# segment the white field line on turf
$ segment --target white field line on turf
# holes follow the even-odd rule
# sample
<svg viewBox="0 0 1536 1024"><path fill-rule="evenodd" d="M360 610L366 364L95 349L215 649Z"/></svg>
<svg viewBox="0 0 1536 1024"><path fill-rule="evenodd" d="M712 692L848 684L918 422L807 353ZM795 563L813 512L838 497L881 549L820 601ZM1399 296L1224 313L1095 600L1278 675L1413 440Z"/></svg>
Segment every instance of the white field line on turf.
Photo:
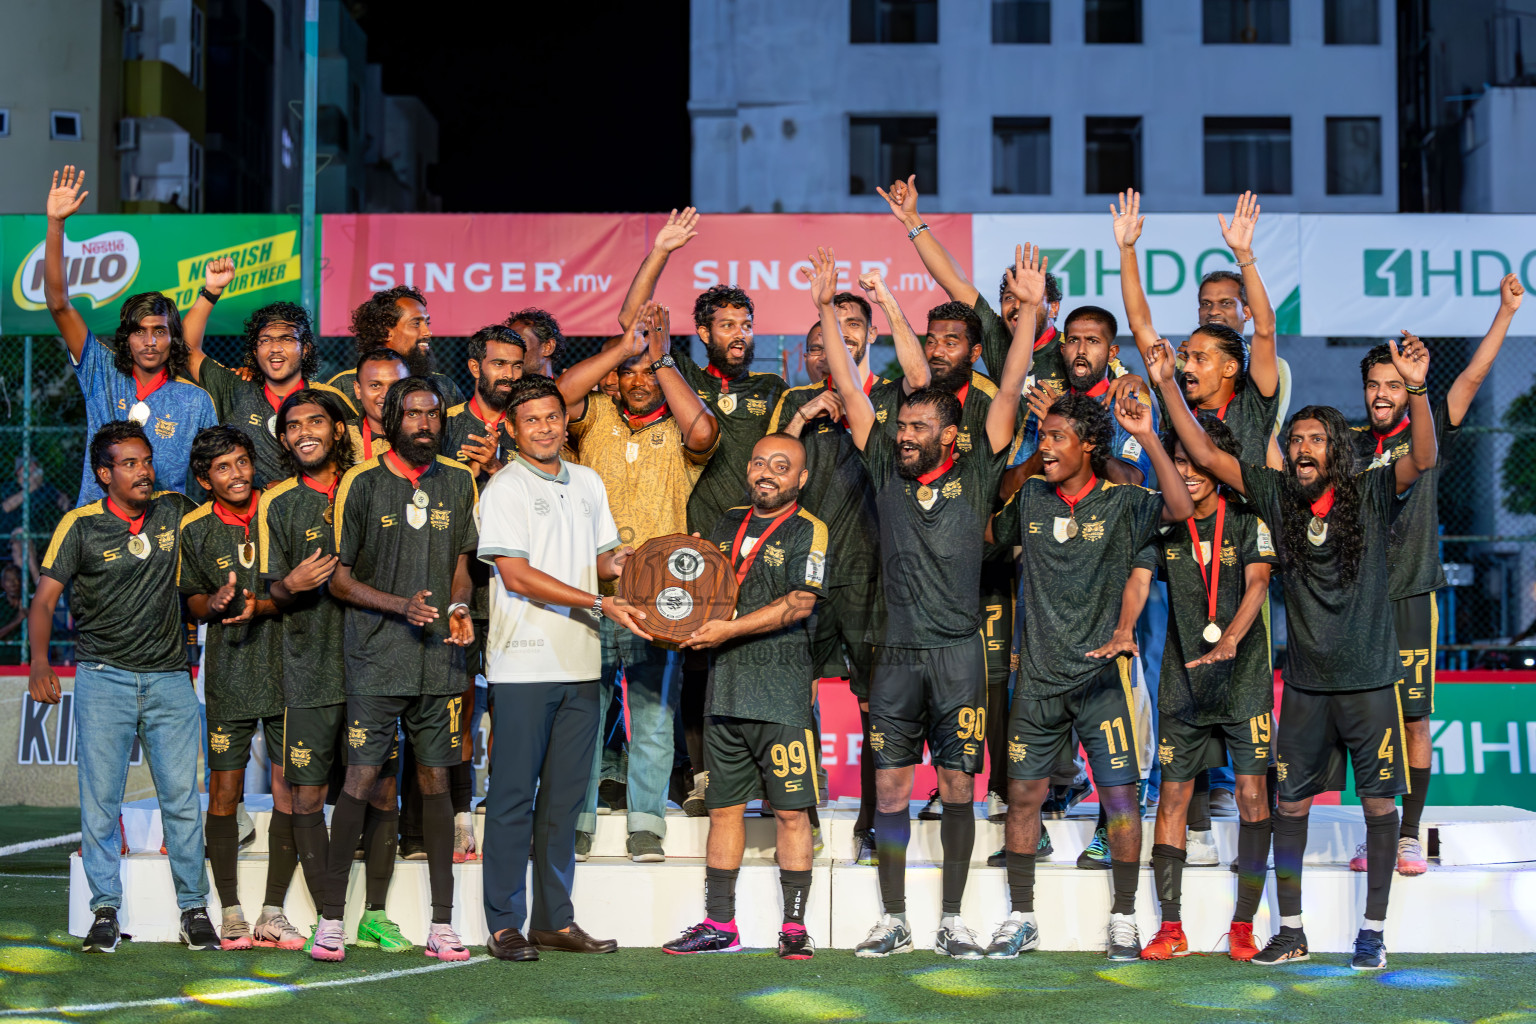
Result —
<svg viewBox="0 0 1536 1024"><path fill-rule="evenodd" d="M18 873L0 872L0 878L33 879L44 879L61 880L70 878L72 876L65 874L46 874Z"/></svg>
<svg viewBox="0 0 1536 1024"><path fill-rule="evenodd" d="M82 838L82 833L75 832L68 834L24 842L0 848L0 857L18 854L55 846L79 842Z"/></svg>
<svg viewBox="0 0 1536 1024"><path fill-rule="evenodd" d="M272 985L206 993L200 996L184 996L105 1003L0 1010L0 1018L44 1013L67 1014L101 1013L128 1009L175 1006L208 1002L218 1003L255 998L284 991L298 993L314 990L344 987L436 972L488 961L492 957L482 954L465 961L443 962L416 968L302 984Z"/></svg>

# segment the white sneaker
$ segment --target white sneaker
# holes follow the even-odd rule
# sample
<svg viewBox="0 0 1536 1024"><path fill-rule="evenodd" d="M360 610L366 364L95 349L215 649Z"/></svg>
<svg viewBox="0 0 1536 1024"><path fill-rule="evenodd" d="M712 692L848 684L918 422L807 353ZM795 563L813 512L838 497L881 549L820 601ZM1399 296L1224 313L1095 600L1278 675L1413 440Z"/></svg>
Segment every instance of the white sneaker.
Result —
<svg viewBox="0 0 1536 1024"><path fill-rule="evenodd" d="M683 803L682 808L687 816L696 817L703 817L708 815L706 796L709 779L708 770L694 773L693 780L693 786Z"/></svg>
<svg viewBox="0 0 1536 1024"><path fill-rule="evenodd" d="M917 818L921 820L940 820L942 816L942 802L938 789L933 789L924 805L918 813Z"/></svg>
<svg viewBox="0 0 1536 1024"><path fill-rule="evenodd" d="M1233 791L1222 788L1216 788L1209 791L1209 813L1214 817L1230 818L1239 816L1239 811Z"/></svg>
<svg viewBox="0 0 1536 1024"><path fill-rule="evenodd" d="M1202 831L1186 830L1186 866L1215 866L1218 862L1217 848L1213 831L1208 830Z"/></svg>
<svg viewBox="0 0 1536 1024"><path fill-rule="evenodd" d="M1002 796L995 792L989 791L986 798L987 820L994 823L1006 821L1007 805Z"/></svg>
<svg viewBox="0 0 1536 1024"><path fill-rule="evenodd" d="M236 817L238 833L239 833L238 848L243 849L254 843L256 836L255 824L247 812L245 805L243 801L237 804Z"/></svg>

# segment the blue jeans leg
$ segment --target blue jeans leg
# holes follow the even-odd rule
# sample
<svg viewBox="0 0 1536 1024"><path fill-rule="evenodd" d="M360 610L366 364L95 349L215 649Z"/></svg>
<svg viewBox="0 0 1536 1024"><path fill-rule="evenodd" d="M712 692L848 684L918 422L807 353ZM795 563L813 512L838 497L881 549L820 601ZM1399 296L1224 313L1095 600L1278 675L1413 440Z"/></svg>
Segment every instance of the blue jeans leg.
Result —
<svg viewBox="0 0 1536 1024"><path fill-rule="evenodd" d="M666 832L665 812L670 777L674 762L673 722L679 710L681 682L680 662L676 654L642 640L625 630L616 633L616 642L624 665L631 729L627 774L628 832L648 831L664 837Z"/></svg>
<svg viewBox="0 0 1536 1024"><path fill-rule="evenodd" d="M613 623L604 617L599 624L601 651L601 675L598 681L598 702L603 710L594 729L595 741L588 784L581 811L577 817L576 830L590 834L596 831L596 811L598 799L598 788L604 774L605 764L606 737L603 733L607 709L613 701L614 689L623 670Z"/></svg>
<svg viewBox="0 0 1536 1024"><path fill-rule="evenodd" d="M77 777L81 817L83 866L91 893L91 909L122 906L122 887L120 874L121 846L119 820L138 720L138 691L134 675L100 663L81 663L76 668L73 702L77 739Z"/></svg>
<svg viewBox="0 0 1536 1024"><path fill-rule="evenodd" d="M183 910L207 905L208 891L202 813L197 784L198 755L206 732L197 732L200 705L187 672L138 673L139 705L139 730L155 786L179 908Z"/></svg>
<svg viewBox="0 0 1536 1024"><path fill-rule="evenodd" d="M1155 737L1159 718L1158 703L1160 688L1160 675L1165 645L1168 620L1168 608L1165 584L1155 579L1150 587L1146 605L1137 623L1137 639L1142 653L1143 673L1147 682ZM1159 786L1161 775L1160 767L1155 758L1148 777L1148 785Z"/></svg>

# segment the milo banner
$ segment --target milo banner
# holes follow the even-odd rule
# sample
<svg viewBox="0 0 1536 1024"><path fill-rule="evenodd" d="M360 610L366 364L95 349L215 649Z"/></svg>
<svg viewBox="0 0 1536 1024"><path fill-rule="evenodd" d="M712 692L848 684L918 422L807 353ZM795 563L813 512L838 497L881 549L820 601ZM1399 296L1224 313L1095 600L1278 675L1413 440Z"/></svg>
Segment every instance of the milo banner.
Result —
<svg viewBox="0 0 1536 1024"><path fill-rule="evenodd" d="M71 298L91 329L101 335L116 329L121 299L142 291L160 291L172 298L184 313L196 300L208 261L225 256L235 263L236 276L223 293L211 319L209 334L239 334L245 318L258 307L277 300L298 301L300 292L299 218L287 215L168 215L78 215L66 221L65 270ZM45 216L0 216L0 267L5 285L0 307L0 330L9 335L54 333L55 327L47 310L43 285Z"/></svg>

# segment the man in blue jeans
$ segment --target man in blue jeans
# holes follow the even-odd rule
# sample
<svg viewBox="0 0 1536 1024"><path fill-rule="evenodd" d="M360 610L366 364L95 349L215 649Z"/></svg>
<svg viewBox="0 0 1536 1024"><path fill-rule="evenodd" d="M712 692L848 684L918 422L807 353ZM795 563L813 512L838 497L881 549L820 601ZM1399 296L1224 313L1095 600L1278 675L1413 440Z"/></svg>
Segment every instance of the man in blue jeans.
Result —
<svg viewBox="0 0 1536 1024"><path fill-rule="evenodd" d="M181 919L180 938L192 950L217 950L221 945L205 909L208 891L196 767L201 738L198 701L186 668L176 576L181 518L195 507L183 494L155 490L155 471L149 439L137 423L113 420L96 432L89 446L90 465L106 497L69 512L58 525L42 563L42 574L29 614L31 665L29 688L34 702L58 703L60 684L47 659L54 611L66 584L73 582L70 605L78 626L74 708L78 738L78 777L83 836L82 853L95 919L82 948L88 952L113 952L121 941L117 913L122 903L119 820L134 739L141 739L156 789Z"/></svg>

